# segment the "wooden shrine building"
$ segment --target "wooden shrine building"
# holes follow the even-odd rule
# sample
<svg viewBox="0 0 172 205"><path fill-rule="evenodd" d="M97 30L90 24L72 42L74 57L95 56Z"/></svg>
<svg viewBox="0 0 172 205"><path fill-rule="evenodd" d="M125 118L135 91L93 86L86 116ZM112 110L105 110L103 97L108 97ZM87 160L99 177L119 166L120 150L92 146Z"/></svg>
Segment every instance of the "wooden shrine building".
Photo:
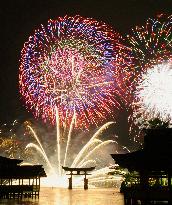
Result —
<svg viewBox="0 0 172 205"><path fill-rule="evenodd" d="M134 171L138 173L136 182L138 183L126 185L123 191L124 195L125 204L137 204L138 200L141 201L141 204L147 204L153 201L159 201L168 202L168 204L172 204L172 128L165 128L161 129L155 128L157 129L149 129L145 130L144 145L143 149L131 153L123 154L111 154L112 157L119 166L123 168L127 168L130 172Z"/></svg>
<svg viewBox="0 0 172 205"><path fill-rule="evenodd" d="M16 198L29 197L39 197L40 185L40 178L42 177L46 177L46 174L42 166L43 165L36 165L30 166L32 165L23 166L19 164L24 160L12 159L0 156L0 198Z"/></svg>
<svg viewBox="0 0 172 205"><path fill-rule="evenodd" d="M84 175L84 189L88 189L88 181L87 177L86 179L87 175L91 175L87 172L90 171L91 171L95 169L95 167L83 168L75 168L63 167L62 165L62 167L64 170L70 172L66 175L70 175L70 178L68 178L69 180L69 184L68 188L71 189L72 189L72 176L75 175Z"/></svg>

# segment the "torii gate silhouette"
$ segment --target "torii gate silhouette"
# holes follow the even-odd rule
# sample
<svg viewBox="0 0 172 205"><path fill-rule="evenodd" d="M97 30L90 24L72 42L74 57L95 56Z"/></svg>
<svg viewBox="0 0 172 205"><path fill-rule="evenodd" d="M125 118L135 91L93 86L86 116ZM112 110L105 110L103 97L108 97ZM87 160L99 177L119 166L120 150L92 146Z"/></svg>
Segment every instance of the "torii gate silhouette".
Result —
<svg viewBox="0 0 172 205"><path fill-rule="evenodd" d="M63 167L62 165L62 168L66 171L71 172L65 175L70 175L70 178L68 178L69 180L69 184L68 188L71 189L72 189L72 176L75 175L83 175L85 176L84 179L84 189L88 189L88 179L86 177L88 175L92 175L86 172L91 171L95 169L95 167L83 168L77 168Z"/></svg>

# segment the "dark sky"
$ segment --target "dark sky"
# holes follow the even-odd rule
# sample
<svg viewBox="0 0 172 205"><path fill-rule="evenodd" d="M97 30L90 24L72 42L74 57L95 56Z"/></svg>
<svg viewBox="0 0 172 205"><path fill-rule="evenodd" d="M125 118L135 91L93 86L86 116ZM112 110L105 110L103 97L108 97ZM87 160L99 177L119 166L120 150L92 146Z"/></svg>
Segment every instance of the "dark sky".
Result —
<svg viewBox="0 0 172 205"><path fill-rule="evenodd" d="M85 17L92 17L99 21L100 20L112 26L115 30L124 35L132 27L143 23L148 18L160 13L165 13L172 14L172 0L115 0L111 1L107 0L89 0L85 1L79 0L78 1L74 0L46 0L2 0L0 7L0 25L1 30L0 34L1 38L0 45L0 59L1 57L0 71L0 123L7 122L21 117L26 118L31 116L25 109L21 102L18 90L18 71L20 55L21 50L25 41L27 41L29 36L33 34L34 30L42 24L46 24L48 19L50 18L54 19L59 16L70 15L74 15L78 14Z"/></svg>

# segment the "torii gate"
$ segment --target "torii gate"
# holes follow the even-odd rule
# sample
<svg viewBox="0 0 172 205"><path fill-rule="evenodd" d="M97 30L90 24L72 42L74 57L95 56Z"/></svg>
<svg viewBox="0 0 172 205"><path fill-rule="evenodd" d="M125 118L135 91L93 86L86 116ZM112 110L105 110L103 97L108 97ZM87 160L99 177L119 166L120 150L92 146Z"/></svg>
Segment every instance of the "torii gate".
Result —
<svg viewBox="0 0 172 205"><path fill-rule="evenodd" d="M69 180L69 184L68 188L71 189L72 189L72 176L75 175L83 175L85 176L84 179L84 189L88 189L88 179L86 177L88 175L92 175L86 172L91 171L95 169L95 167L83 168L75 168L63 167L62 165L62 168L66 171L71 172L65 175L70 175L70 178L68 178Z"/></svg>

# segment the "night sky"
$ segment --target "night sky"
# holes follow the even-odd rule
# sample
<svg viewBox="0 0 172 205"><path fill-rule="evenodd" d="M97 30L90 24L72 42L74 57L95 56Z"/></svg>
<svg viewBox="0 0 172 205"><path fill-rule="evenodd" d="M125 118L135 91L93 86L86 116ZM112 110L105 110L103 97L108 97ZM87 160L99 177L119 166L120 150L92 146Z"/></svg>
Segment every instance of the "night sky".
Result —
<svg viewBox="0 0 172 205"><path fill-rule="evenodd" d="M76 15L78 14L85 17L91 17L99 21L100 20L113 27L113 28L124 36L134 25L141 25L145 22L147 18L163 13L172 14L172 0L115 0L111 1L107 0L89 0L85 1L79 0L78 1L72 0L29 0L3 0L3 4L0 5L0 22L1 30L0 34L1 38L0 47L0 59L1 57L0 71L0 123L6 123L19 118L26 119L32 116L31 114L27 112L20 99L20 96L18 90L18 70L19 66L20 52L23 47L25 41L27 41L29 36L33 34L35 29L36 29L42 24L46 25L49 18L55 19L59 16L70 15Z"/></svg>

